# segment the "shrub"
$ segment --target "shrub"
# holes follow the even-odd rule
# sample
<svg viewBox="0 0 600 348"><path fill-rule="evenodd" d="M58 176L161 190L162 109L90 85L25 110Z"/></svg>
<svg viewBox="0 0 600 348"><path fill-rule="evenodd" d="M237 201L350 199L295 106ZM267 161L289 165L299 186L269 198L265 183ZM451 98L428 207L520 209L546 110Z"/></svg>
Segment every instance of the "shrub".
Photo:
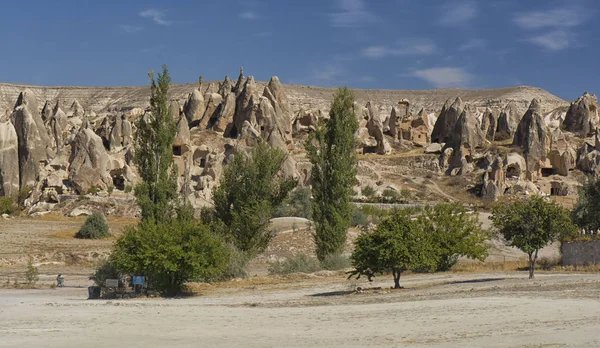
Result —
<svg viewBox="0 0 600 348"><path fill-rule="evenodd" d="M354 207L351 221L351 225L355 227L361 227L365 226L369 223L369 219L368 216L362 209L358 207Z"/></svg>
<svg viewBox="0 0 600 348"><path fill-rule="evenodd" d="M351 267L351 261L349 257L344 255L337 255L327 255L320 263L321 268L334 271L337 270L342 270Z"/></svg>
<svg viewBox="0 0 600 348"><path fill-rule="evenodd" d="M98 239L105 238L110 236L109 227L103 215L99 213L94 213L88 217L80 229L75 236L76 238L83 239Z"/></svg>
<svg viewBox="0 0 600 348"><path fill-rule="evenodd" d="M247 277L247 268L250 258L248 254L238 249L232 244L228 244L229 250L229 261L223 273L212 279L197 279L204 281L223 281L238 278L243 278Z"/></svg>
<svg viewBox="0 0 600 348"><path fill-rule="evenodd" d="M374 197L376 193L375 189L371 186L369 184L361 189L361 192L363 196L370 198Z"/></svg>
<svg viewBox="0 0 600 348"><path fill-rule="evenodd" d="M269 274L280 275L284 275L294 273L312 273L317 271L321 269L320 265L317 259L309 257L303 254L298 254L298 255L285 259L287 260L275 262L270 265L268 270Z"/></svg>
<svg viewBox="0 0 600 348"><path fill-rule="evenodd" d="M25 201L30 195L33 189L31 186L26 186L22 188L19 191L17 202L20 208L24 208L25 202Z"/></svg>
<svg viewBox="0 0 600 348"><path fill-rule="evenodd" d="M114 190L114 186L110 185L112 186L108 186L107 188L107 192L109 196L112 195L112 194Z"/></svg>
<svg viewBox="0 0 600 348"><path fill-rule="evenodd" d="M133 188L131 185L126 185L124 189L124 193L128 194L132 192Z"/></svg>
<svg viewBox="0 0 600 348"><path fill-rule="evenodd" d="M411 191L408 189L402 189L400 192L400 196L404 198L404 199L408 199L411 195Z"/></svg>
<svg viewBox="0 0 600 348"><path fill-rule="evenodd" d="M9 197L0 197L0 215L5 214L13 214L16 210L15 204L14 204L13 200Z"/></svg>
<svg viewBox="0 0 600 348"><path fill-rule="evenodd" d="M104 287L106 279L122 279L122 274L121 274L112 260L108 259L100 261L93 275L89 279L94 281L96 286Z"/></svg>
<svg viewBox="0 0 600 348"><path fill-rule="evenodd" d="M273 217L288 217L286 216L300 217L308 219L312 219L312 205L311 190L308 188L298 188L291 192L289 197L283 203L276 207Z"/></svg>
<svg viewBox="0 0 600 348"><path fill-rule="evenodd" d="M152 220L144 220L135 226L127 227L125 233L116 243L111 257L118 270L126 274L145 275L148 279L148 283L161 294L167 296L173 296L182 291L185 282L202 279L213 279L223 274L228 265L230 251L222 240L214 236L206 225L190 220L177 220L156 222Z"/></svg>
<svg viewBox="0 0 600 348"><path fill-rule="evenodd" d="M89 188L87 194L98 194L96 193L100 192L100 189L98 187L94 186L93 186Z"/></svg>
<svg viewBox="0 0 600 348"><path fill-rule="evenodd" d="M30 256L28 260L26 273L25 275L27 283L31 285L36 283L39 279L39 272L37 268L33 264L33 260Z"/></svg>

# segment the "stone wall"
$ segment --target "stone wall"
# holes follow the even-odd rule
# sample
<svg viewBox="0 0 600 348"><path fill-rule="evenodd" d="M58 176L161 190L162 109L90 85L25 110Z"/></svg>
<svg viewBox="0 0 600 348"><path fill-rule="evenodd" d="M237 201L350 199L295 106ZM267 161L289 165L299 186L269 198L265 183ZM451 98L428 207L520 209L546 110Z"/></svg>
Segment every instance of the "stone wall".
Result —
<svg viewBox="0 0 600 348"><path fill-rule="evenodd" d="M581 242L563 243L562 248L562 264L571 266L582 265L600 264L600 241L590 241L588 242Z"/></svg>

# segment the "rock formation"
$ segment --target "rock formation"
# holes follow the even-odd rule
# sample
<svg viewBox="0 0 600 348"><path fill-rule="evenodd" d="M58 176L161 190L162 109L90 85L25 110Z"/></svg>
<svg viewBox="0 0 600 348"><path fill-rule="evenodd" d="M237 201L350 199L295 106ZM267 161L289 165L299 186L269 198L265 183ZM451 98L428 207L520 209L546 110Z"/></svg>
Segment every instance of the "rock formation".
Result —
<svg viewBox="0 0 600 348"><path fill-rule="evenodd" d="M546 158L548 142L546 128L541 112L541 104L539 100L534 98L532 101L528 110L520 121L514 136L513 145L519 146L523 149L527 163L528 174L533 179L541 169Z"/></svg>
<svg viewBox="0 0 600 348"><path fill-rule="evenodd" d="M445 146L453 149L452 156L449 161L450 168L454 168L465 167L465 164L471 163L476 152L479 149L483 146L485 139L477 120L473 114L466 107L462 112L455 124L454 130L450 135L448 142Z"/></svg>
<svg viewBox="0 0 600 348"><path fill-rule="evenodd" d="M244 84L244 87L241 93L237 96L236 103L236 108L234 118L234 132L236 133L242 128L244 121L248 121L252 124L255 123L253 119L254 107L255 103L253 99L256 92L256 84L253 76L249 76Z"/></svg>
<svg viewBox="0 0 600 348"><path fill-rule="evenodd" d="M463 111L464 106L462 101L460 97L457 97L454 102L450 105L450 100L447 101L439 115L432 131L431 136L431 141L439 143L446 143L449 139L451 135L454 130L456 123Z"/></svg>
<svg viewBox="0 0 600 348"><path fill-rule="evenodd" d="M236 97L242 92L245 79L243 72L243 68L241 66L238 78L236 83L233 89L233 91L236 95Z"/></svg>
<svg viewBox="0 0 600 348"><path fill-rule="evenodd" d="M16 199L19 193L20 184L19 179L19 170L18 137L15 129L13 125L8 119L4 120L0 119L0 196L7 196Z"/></svg>
<svg viewBox="0 0 600 348"><path fill-rule="evenodd" d="M70 108L67 113L67 117L75 117L79 118L84 116L85 112L84 109L80 103L76 100L72 103L72 104Z"/></svg>
<svg viewBox="0 0 600 348"><path fill-rule="evenodd" d="M384 137L383 126L383 120L382 120L378 110L371 102L368 102L366 106L369 113L369 118L367 124L367 128L370 135L375 138L377 144L375 149L375 153L380 154L387 154L391 152L391 148L388 142Z"/></svg>
<svg viewBox="0 0 600 348"><path fill-rule="evenodd" d="M189 124L193 126L193 124L199 122L203 116L203 112L205 109L204 103L204 99L201 93L196 89L194 89L188 98L183 108L184 114L187 119Z"/></svg>
<svg viewBox="0 0 600 348"><path fill-rule="evenodd" d="M227 95L232 92L233 86L231 81L227 75L226 75L224 80L220 86L219 87L218 93L224 98L222 99L226 99Z"/></svg>
<svg viewBox="0 0 600 348"><path fill-rule="evenodd" d="M43 107L41 114L42 121L46 124L49 122L51 117L52 117L53 113L52 109L50 105L49 101L46 101Z"/></svg>
<svg viewBox="0 0 600 348"><path fill-rule="evenodd" d="M198 127L201 129L205 129L208 127L211 120L216 119L222 102L222 96L217 93L211 93L208 97L206 107Z"/></svg>
<svg viewBox="0 0 600 348"><path fill-rule="evenodd" d="M494 138L497 141L501 141L511 139L514 135L519 124L520 119L520 115L519 115L515 105L510 102L501 112L498 118L497 125Z"/></svg>
<svg viewBox="0 0 600 348"><path fill-rule="evenodd" d="M87 121L85 120L71 145L72 151L69 161L69 179L79 194L86 194L93 187L103 189L112 184L112 181L108 172L110 169L110 159L105 149L101 138L90 129Z"/></svg>
<svg viewBox="0 0 600 348"><path fill-rule="evenodd" d="M172 100L169 105L169 112L171 116L176 122L180 119L180 115L181 111L180 110L180 106L177 100Z"/></svg>
<svg viewBox="0 0 600 348"><path fill-rule="evenodd" d="M566 114L563 124L565 130L575 133L582 137L586 137L592 135L599 123L598 114L598 101L595 95L591 95L586 92L574 102L570 106Z"/></svg>
<svg viewBox="0 0 600 348"><path fill-rule="evenodd" d="M236 97L234 93L227 93L223 102L222 103L214 120L210 122L214 131L224 133L227 135L231 132L231 128L233 127L234 116L236 108Z"/></svg>
<svg viewBox="0 0 600 348"><path fill-rule="evenodd" d="M486 139L490 141L494 141L495 137L498 120L498 116L495 111L491 110L491 109L487 107L482 116L481 129Z"/></svg>
<svg viewBox="0 0 600 348"><path fill-rule="evenodd" d="M551 133L550 150L547 155L554 172L559 175L568 176L570 170L574 169L576 166L577 154L571 147L564 134L560 129L556 129Z"/></svg>

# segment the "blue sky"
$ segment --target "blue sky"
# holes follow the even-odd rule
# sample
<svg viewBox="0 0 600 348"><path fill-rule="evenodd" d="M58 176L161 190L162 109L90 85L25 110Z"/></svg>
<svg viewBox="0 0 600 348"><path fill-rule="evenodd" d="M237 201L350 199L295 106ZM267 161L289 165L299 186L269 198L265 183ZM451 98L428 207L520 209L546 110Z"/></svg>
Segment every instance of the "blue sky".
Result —
<svg viewBox="0 0 600 348"><path fill-rule="evenodd" d="M565 99L574 99L585 91L600 93L599 2L594 0L513 0L485 1L469 0L419 1L397 0L253 0L189 1L89 1L81 0L43 1L32 0L25 3L15 1L3 2L0 14L0 44L1 49L0 81L47 85L147 85L147 71L166 63L175 83L194 82L202 74L207 80L237 77L239 66L259 80L266 80L272 75L278 75L283 82L324 86L347 85L354 88L385 89L426 89L443 87L490 88L518 85L540 86Z"/></svg>

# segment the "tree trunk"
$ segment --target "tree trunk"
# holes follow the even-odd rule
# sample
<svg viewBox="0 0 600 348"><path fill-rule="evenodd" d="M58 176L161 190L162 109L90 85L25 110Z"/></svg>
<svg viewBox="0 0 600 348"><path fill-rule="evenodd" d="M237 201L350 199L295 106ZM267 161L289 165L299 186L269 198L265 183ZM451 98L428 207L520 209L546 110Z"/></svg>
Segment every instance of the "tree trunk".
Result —
<svg viewBox="0 0 600 348"><path fill-rule="evenodd" d="M396 269L392 269L394 280L394 289L401 289L400 282L401 271Z"/></svg>
<svg viewBox="0 0 600 348"><path fill-rule="evenodd" d="M535 264L538 256L538 250L534 251L536 252L529 253L529 279L534 279Z"/></svg>

